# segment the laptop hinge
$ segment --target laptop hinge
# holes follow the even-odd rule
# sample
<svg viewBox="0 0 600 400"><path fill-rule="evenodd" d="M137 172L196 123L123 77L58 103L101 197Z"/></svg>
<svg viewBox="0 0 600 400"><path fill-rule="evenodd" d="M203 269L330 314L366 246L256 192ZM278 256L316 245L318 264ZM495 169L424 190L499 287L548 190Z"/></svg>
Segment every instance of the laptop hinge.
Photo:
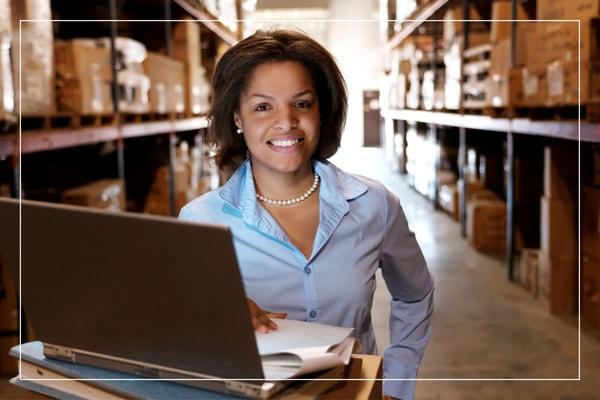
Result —
<svg viewBox="0 0 600 400"><path fill-rule="evenodd" d="M247 396L258 397L261 391L260 386L254 385L248 383L237 381L225 381L227 391L230 392L247 395Z"/></svg>

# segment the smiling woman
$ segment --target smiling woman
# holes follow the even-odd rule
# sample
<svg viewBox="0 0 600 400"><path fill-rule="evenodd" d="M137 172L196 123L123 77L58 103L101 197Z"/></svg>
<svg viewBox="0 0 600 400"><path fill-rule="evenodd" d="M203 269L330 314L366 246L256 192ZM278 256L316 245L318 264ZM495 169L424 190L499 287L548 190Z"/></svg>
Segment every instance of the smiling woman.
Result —
<svg viewBox="0 0 600 400"><path fill-rule="evenodd" d="M347 98L344 80L332 56L319 44L301 33L290 31L257 32L225 53L217 65L213 80L213 96L208 141L218 147L217 162L222 169L236 170L222 187L191 202L182 209L180 218L189 221L214 222L228 225L231 229L255 330L263 332L278 329L274 318L290 318L353 328L364 352L377 353L371 318L376 271L380 268L393 298L390 324L391 346L384 352L384 394L403 399L412 398L419 365L429 338L433 299L433 283L415 236L409 229L398 199L377 182L345 173L326 160L338 150L346 115Z"/></svg>

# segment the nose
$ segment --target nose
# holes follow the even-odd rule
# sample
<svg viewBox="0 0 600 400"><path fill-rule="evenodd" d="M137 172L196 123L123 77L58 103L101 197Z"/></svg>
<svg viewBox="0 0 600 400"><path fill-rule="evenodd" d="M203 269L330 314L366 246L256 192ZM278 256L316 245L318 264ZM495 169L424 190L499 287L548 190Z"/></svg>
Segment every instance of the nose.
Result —
<svg viewBox="0 0 600 400"><path fill-rule="evenodd" d="M280 130L284 131L288 131L296 128L298 124L298 120L293 107L291 106L284 106L278 108L276 115L276 127Z"/></svg>

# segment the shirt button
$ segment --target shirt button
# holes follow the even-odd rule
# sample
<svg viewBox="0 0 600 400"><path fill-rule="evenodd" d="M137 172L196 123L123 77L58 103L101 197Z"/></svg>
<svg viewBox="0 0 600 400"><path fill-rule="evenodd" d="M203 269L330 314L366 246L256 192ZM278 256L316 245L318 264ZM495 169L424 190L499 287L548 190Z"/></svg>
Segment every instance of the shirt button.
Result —
<svg viewBox="0 0 600 400"><path fill-rule="evenodd" d="M304 272L307 274L310 274L311 272L311 268L307 266L307 267L304 268Z"/></svg>
<svg viewBox="0 0 600 400"><path fill-rule="evenodd" d="M311 311L310 311L309 315L311 318L315 318L317 314L317 312L313 310Z"/></svg>

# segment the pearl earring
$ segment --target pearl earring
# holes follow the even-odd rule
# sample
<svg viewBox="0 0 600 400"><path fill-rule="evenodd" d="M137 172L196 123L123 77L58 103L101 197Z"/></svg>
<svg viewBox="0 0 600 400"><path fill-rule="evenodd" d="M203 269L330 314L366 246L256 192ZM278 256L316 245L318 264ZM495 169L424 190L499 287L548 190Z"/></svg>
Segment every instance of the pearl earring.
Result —
<svg viewBox="0 0 600 400"><path fill-rule="evenodd" d="M243 130L240 128L239 127L236 131L238 135L243 133Z"/></svg>

